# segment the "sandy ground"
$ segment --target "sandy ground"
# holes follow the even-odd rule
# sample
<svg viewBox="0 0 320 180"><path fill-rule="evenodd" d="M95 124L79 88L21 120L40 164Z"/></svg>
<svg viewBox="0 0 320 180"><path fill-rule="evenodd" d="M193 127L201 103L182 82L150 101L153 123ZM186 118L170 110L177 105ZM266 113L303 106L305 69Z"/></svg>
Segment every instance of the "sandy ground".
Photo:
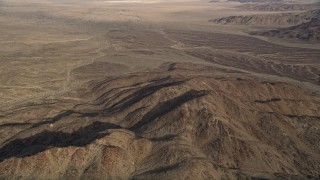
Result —
<svg viewBox="0 0 320 180"><path fill-rule="evenodd" d="M298 78L287 75L294 81L306 81L311 84L317 81L316 73L310 66L318 68L318 59L311 59L320 55L311 49L320 49L318 44L306 44L286 42L260 38L270 43L267 48L274 48L287 46L284 51L296 50L303 52L303 48L308 48L311 54L316 54L306 59L297 60L293 54L290 61L280 61L276 53L271 59L269 54L259 54L255 48L255 43L262 43L259 39L255 42L253 38L247 44L253 48L241 52L233 47L228 48L230 40L229 35L238 35L242 37L248 37L246 32L264 27L228 26L215 25L208 22L209 19L232 15L260 13L266 12L238 12L233 9L239 3L209 3L205 1L89 1L74 2L59 0L51 1L10 1L3 3L0 7L0 43L2 47L0 51L0 59L1 63L0 70L0 95L3 105L23 101L32 97L45 97L64 93L71 88L65 86L79 85L79 80L73 80L72 71L77 68L98 61L104 61L128 65L132 71L139 71L154 67L168 61L179 62L189 61L208 64L208 61L191 56L185 53L184 46L199 48L191 42L186 43L168 33L171 30L188 32L188 36L194 41L193 32L197 32L198 38L211 39L217 35L226 36L225 41L219 41L220 44L227 43L223 48L218 48L211 45L206 46L208 51L219 51L224 52L229 51L233 53L248 54L257 58L268 58L262 61L267 61L300 66L296 71L304 70L304 74L311 74L309 78ZM243 68L239 67L229 67L225 64L215 64L211 65L222 65L228 68ZM240 42L234 41L235 46L242 46ZM207 37L201 36L201 32L207 33ZM272 72L266 76L279 75ZM305 58L297 53L297 57ZM281 73L282 78L287 73ZM242 69L250 72L250 69ZM281 51L278 56L282 56Z"/></svg>

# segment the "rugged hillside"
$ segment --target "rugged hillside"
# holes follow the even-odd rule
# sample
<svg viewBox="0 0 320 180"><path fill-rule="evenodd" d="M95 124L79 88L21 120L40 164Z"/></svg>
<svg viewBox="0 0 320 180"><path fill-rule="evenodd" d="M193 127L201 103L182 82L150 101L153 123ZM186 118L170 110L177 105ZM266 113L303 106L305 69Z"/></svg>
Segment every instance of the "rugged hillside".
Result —
<svg viewBox="0 0 320 180"><path fill-rule="evenodd" d="M239 9L247 11L306 11L310 10L319 9L320 7L320 3L316 3L300 4L294 4L276 3L268 3L264 4L247 4L238 6Z"/></svg>
<svg viewBox="0 0 320 180"><path fill-rule="evenodd" d="M287 28L284 28L262 32L253 32L250 34L254 35L258 35L262 36L273 37L289 39L297 39L305 41L320 41L320 19L313 19L309 22L308 22L295 26Z"/></svg>
<svg viewBox="0 0 320 180"><path fill-rule="evenodd" d="M62 97L24 104L10 108L0 114L0 178L20 178L25 179L40 178L67 179L90 178L150 179L154 178L161 179L236 179L249 177L262 178L270 178L299 179L309 177L318 177L320 173L320 95L290 84L253 80L242 73L192 64L175 64L167 63L156 69L150 71L106 78L89 82L87 87L83 86Z"/></svg>
<svg viewBox="0 0 320 180"><path fill-rule="evenodd" d="M314 10L301 13L285 13L277 14L259 15L237 16L232 16L215 19L210 20L210 22L227 25L229 24L232 25L296 25L307 22L314 18L320 18L320 9L316 9L318 10Z"/></svg>

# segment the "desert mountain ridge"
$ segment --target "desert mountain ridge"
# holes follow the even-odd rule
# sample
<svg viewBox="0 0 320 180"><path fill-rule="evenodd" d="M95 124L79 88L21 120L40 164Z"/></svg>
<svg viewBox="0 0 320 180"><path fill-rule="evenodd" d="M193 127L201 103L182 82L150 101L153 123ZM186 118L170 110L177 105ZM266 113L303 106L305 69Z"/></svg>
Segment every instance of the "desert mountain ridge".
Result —
<svg viewBox="0 0 320 180"><path fill-rule="evenodd" d="M219 24L230 25L252 25L259 26L278 25L285 26L292 25L296 25L307 22L314 18L320 18L320 9L315 9L317 10L306 11L308 12L296 13L286 13L259 15L234 16L225 17L216 19L208 20L211 22Z"/></svg>
<svg viewBox="0 0 320 180"><path fill-rule="evenodd" d="M320 9L320 2L316 3L307 3L301 4L293 3L287 4L289 3L274 3L256 4L246 4L236 7L244 11L308 11L318 9Z"/></svg>
<svg viewBox="0 0 320 180"><path fill-rule="evenodd" d="M283 0L226 0L229 1L233 2L248 3L270 3L279 2L283 2Z"/></svg>
<svg viewBox="0 0 320 180"><path fill-rule="evenodd" d="M192 177L197 179L216 178L236 179L243 178L280 178L284 177L294 179L318 177L320 164L319 133L319 108L320 96L299 87L282 83L255 80L249 77L236 77L237 71L227 71L212 67L187 63L167 63L151 71L120 76L116 76L90 82L86 85L70 94L70 100L54 99L37 101L33 105L10 110L0 115L2 119L7 119L7 124L2 120L0 135L1 139L0 178L10 177L27 179L32 178L66 178L70 179L106 177L110 179L119 178L123 179L182 178ZM23 122L15 122L22 117L30 120ZM108 63L104 66L114 66Z"/></svg>
<svg viewBox="0 0 320 180"><path fill-rule="evenodd" d="M253 32L249 34L263 36L280 38L291 39L297 39L305 41L320 41L320 19L315 18L310 21L299 25L287 28L283 28L275 30L266 31L260 32Z"/></svg>

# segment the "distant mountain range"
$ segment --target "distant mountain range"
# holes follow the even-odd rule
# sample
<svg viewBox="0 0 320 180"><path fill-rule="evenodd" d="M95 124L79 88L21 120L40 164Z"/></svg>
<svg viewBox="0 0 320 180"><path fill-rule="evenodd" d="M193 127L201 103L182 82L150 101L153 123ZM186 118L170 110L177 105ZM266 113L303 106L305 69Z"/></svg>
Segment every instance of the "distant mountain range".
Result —
<svg viewBox="0 0 320 180"><path fill-rule="evenodd" d="M293 26L291 27L281 28L274 30L255 32L249 33L252 35L257 35L261 36L281 38L288 39L296 39L306 41L320 41L320 8L315 10L308 11L301 13L283 13L275 14L259 15L237 16L232 16L209 20L211 22L219 24L228 25L255 25L260 26L277 25L281 25Z"/></svg>
<svg viewBox="0 0 320 180"><path fill-rule="evenodd" d="M223 18L208 20L211 22L219 24L230 25L257 25L261 26L274 25L296 25L307 22L314 18L320 18L320 9L316 9L318 10L313 10L301 13L282 13L276 14L258 15L236 16L223 17Z"/></svg>
<svg viewBox="0 0 320 180"><path fill-rule="evenodd" d="M275 30L266 31L262 32L253 32L249 34L253 35L258 35L262 36L273 37L289 39L297 39L307 41L320 41L320 19L315 18L310 21L299 25L287 28L283 28Z"/></svg>
<svg viewBox="0 0 320 180"><path fill-rule="evenodd" d="M238 2L245 3L263 3L278 2L282 2L282 0L227 0L230 1Z"/></svg>
<svg viewBox="0 0 320 180"><path fill-rule="evenodd" d="M252 4L246 4L238 6L238 8L242 10L255 11L302 11L318 9L320 8L320 2L316 3L312 3L302 4L294 3L294 4L276 3Z"/></svg>

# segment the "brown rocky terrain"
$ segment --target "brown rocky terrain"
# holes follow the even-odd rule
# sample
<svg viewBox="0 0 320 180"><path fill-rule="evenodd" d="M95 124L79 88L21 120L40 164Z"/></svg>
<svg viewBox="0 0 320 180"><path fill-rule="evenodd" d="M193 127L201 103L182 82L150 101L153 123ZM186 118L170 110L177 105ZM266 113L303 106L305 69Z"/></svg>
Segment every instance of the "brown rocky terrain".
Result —
<svg viewBox="0 0 320 180"><path fill-rule="evenodd" d="M296 39L306 41L320 41L320 19L315 18L308 22L295 26L287 28L283 28L275 30L266 31L262 32L253 32L250 34L254 35L258 35L263 36L280 38L289 39Z"/></svg>
<svg viewBox="0 0 320 180"><path fill-rule="evenodd" d="M283 26L288 25L296 25L307 22L314 18L320 18L320 10L319 9L300 13L290 13L268 14L256 15L236 16L232 16L215 19L210 20L210 22L227 25L257 25L262 26L275 25L279 25Z"/></svg>
<svg viewBox="0 0 320 180"><path fill-rule="evenodd" d="M0 8L0 179L197 179L319 179L320 171L320 63L320 44L307 41L292 42L249 35L245 32L270 30L272 27L238 26L225 26L207 22L211 18L227 17L236 13L249 14L254 12L234 11L238 3L225 1L208 5L208 1L180 0L128 0L124 1L82 0L0 0L6 4Z"/></svg>
<svg viewBox="0 0 320 180"><path fill-rule="evenodd" d="M285 3L275 3L257 4L246 4L238 6L238 8L244 11L308 11L320 8L320 4L319 2L317 3L300 4L294 3L287 4Z"/></svg>
<svg viewBox="0 0 320 180"><path fill-rule="evenodd" d="M112 77L91 82L69 95L73 100L54 99L36 102L9 110L1 114L1 118L8 121L1 121L0 178L51 178L56 179L65 178L72 179L85 178L132 179L169 178L178 179L193 178L200 179L215 178L220 179L293 177L292 178L318 177L320 173L319 125L320 115L320 94L310 92L302 88L283 83L254 80L236 71L228 71L201 65L168 63L148 72ZM18 121L22 116L26 121Z"/></svg>

